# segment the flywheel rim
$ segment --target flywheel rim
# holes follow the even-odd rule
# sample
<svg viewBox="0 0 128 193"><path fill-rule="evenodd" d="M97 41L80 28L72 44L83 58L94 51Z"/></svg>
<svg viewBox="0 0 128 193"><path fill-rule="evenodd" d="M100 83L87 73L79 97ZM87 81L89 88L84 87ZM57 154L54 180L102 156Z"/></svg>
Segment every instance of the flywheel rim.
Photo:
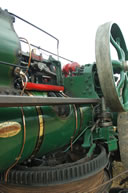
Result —
<svg viewBox="0 0 128 193"><path fill-rule="evenodd" d="M117 90L115 83L115 80L113 74L113 69L111 57L110 48L110 37L112 34L113 33L115 37L116 35L115 31L117 31L117 36L119 36L120 37L122 42L121 44L121 48L123 51L125 55L125 60L128 60L127 53L128 55L126 45L121 31L117 24L110 22L104 24L99 27L96 34L95 45L96 64L98 73L99 80L101 87L106 103L113 112L119 112L126 111L128 110L124 105L120 99L118 95ZM124 74L123 70L122 71Z"/></svg>

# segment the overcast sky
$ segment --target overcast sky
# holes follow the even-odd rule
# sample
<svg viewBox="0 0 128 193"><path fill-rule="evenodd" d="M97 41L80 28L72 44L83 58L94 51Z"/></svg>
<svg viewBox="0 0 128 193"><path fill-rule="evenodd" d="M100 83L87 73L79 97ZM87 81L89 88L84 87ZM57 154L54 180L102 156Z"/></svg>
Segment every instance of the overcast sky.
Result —
<svg viewBox="0 0 128 193"><path fill-rule="evenodd" d="M31 22L52 34L57 37L60 41L59 53L63 56L77 62L81 64L91 63L95 61L95 36L98 26L106 22L111 21L116 22L120 27L124 35L127 45L128 43L128 0L35 0L37 1L29 0L0 0L0 7L16 14ZM31 43L36 43L37 45L52 51L56 51L56 41L49 38L49 40L43 35L37 31L34 31L32 28L27 30L27 26L23 24L21 25L16 19L16 30L19 36L23 36L27 38ZM68 63L65 60L64 63Z"/></svg>

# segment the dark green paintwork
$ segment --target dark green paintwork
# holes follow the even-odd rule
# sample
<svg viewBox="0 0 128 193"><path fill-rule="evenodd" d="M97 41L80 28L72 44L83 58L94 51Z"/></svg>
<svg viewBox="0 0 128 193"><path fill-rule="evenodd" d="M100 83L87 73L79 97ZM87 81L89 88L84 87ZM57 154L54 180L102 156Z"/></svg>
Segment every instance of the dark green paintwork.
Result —
<svg viewBox="0 0 128 193"><path fill-rule="evenodd" d="M63 80L62 76L61 65L60 61L55 60L52 56L49 56L49 60L48 58L47 63L50 63L54 68L55 66L56 72L56 81L57 85L63 85Z"/></svg>
<svg viewBox="0 0 128 193"><path fill-rule="evenodd" d="M70 112L68 116L64 118L60 116L59 117L52 106L47 106L45 107L41 107L42 115L44 123L44 135L43 139L42 144L39 151L36 155L38 157L42 156L49 152L53 151L57 149L65 146L65 145L70 143L71 138L73 135L76 128L76 125L75 114L73 106L70 106ZM18 108L0 108L0 123L7 121L16 121L22 125L22 129L20 133L15 136L8 138L0 138L0 143L3 148L1 149L0 156L0 171L7 169L10 166L14 163L16 158L18 157L23 144L23 125L21 109L20 107ZM34 150L37 142L39 129L39 122L38 115L37 111L35 107L24 107L23 109L25 118L26 126L26 142L24 148L24 149L20 162L24 160L29 158ZM78 123L78 127L75 134L74 138L86 127L89 125L92 119L92 108L90 107L80 107L82 112L82 117L79 108L77 108ZM48 96L42 92L42 93L35 92L35 95L41 95L44 97ZM34 95L34 91L32 94Z"/></svg>
<svg viewBox="0 0 128 193"><path fill-rule="evenodd" d="M116 137L117 135L117 134L114 130L112 126L108 126L110 127L97 127L92 133L90 129L86 130L85 134L84 135L84 140L82 146L82 147L86 148L93 147L95 143L95 141L101 140L99 141L104 141L104 143L106 143L108 147L108 150L109 152L114 151L118 149L117 141L118 141ZM94 148L90 148L89 153L90 151L89 156L91 153L91 149L94 150L92 149Z"/></svg>
<svg viewBox="0 0 128 193"><path fill-rule="evenodd" d="M70 149L71 136L76 143L77 138L83 136L83 142L82 147L87 149L87 156L91 157L96 146L96 142L102 141L108 145L108 151L112 151L117 150L117 145L116 132L114 132L112 127L96 127L92 133L91 128L94 124L92 121L94 114L93 110L91 105L87 105L83 107L69 105L69 114L66 116L59 116L54 106L45 106L39 107L42 114L43 124L43 137L40 146L38 150L34 155L37 157L41 157L46 154L57 150L65 146L65 152ZM56 78L54 83L58 85L64 85L65 90L66 94L73 97L90 98L97 98L99 97L95 89L95 79L96 71L95 64L86 64L83 68L79 69L68 77L63 79L61 69L61 63L50 56L46 63L48 65L52 65L53 69L56 68ZM21 110L21 106L17 108L0 108L0 123L8 121L15 121L21 124L22 130L16 135L12 137L0 138L0 143L1 147L0 152L0 171L4 171L8 168L15 163L16 159L19 155L23 144L24 133L23 116ZM5 11L0 10L0 41L1 39L0 48L0 61L3 61L11 63L18 64L20 57L18 57L18 53L20 49L20 44L19 39L16 34L13 28L13 18ZM27 159L31 158L32 155L38 142L38 138L40 126L39 121L39 115L36 107L24 107L23 109L25 118L26 130L26 139L24 149L19 162L22 162ZM0 87L13 87L14 76L12 67L0 64L1 68L0 75ZM113 69L118 72L118 71L122 70L121 64L113 60ZM32 95L37 96L48 97L48 94L44 92L31 92ZM127 89L127 81L124 77L123 82L125 81L124 92L124 100L126 100L128 92ZM113 114L113 121L116 126L116 122L117 115ZM120 83L122 85L118 85L118 92L123 84ZM76 111L77 113L77 129L76 126Z"/></svg>
<svg viewBox="0 0 128 193"><path fill-rule="evenodd" d="M14 18L9 16L8 12L4 11L0 9L0 61L8 62L11 63L15 64L19 62L19 60L17 56L20 49L20 44L19 39L17 35L14 30L13 26L13 22ZM13 71L12 67L6 65L0 64L0 86L3 87L12 87L13 83Z"/></svg>
<svg viewBox="0 0 128 193"><path fill-rule="evenodd" d="M16 136L5 138L0 138L0 142L2 148L3 147L0 151L0 170L4 170L6 169L15 162L16 158L18 157L23 144L23 135L24 137L23 130L23 125L21 109L20 107L18 108L0 108L0 123L8 121L15 121L21 124L22 126L22 130ZM22 156L20 160L21 161L29 157L33 151L33 150L35 146L38 134L38 119L36 109L33 107L25 107L23 109L25 117L26 127L26 142L24 148L24 150Z"/></svg>
<svg viewBox="0 0 128 193"><path fill-rule="evenodd" d="M90 121L92 120L91 113L92 111L90 107L85 107L81 108L83 111L83 115L84 119L82 124L80 118L80 113L79 109L77 110L78 118L78 124L77 131L76 128L76 123L74 110L73 106L70 106L70 114L65 118L58 117L52 107L42 107L43 112L44 116L44 139L42 145L38 154L38 156L42 156L41 155L54 150L64 146L67 144L69 144L74 133L75 129L76 131L76 135L75 133L74 139L77 135L77 134L87 126L88 126Z"/></svg>
<svg viewBox="0 0 128 193"><path fill-rule="evenodd" d="M95 90L94 84L93 69L93 64L88 64L84 66L84 69L81 75L71 76L64 78L64 84L65 92L70 96L74 97L89 98L98 98L98 96Z"/></svg>

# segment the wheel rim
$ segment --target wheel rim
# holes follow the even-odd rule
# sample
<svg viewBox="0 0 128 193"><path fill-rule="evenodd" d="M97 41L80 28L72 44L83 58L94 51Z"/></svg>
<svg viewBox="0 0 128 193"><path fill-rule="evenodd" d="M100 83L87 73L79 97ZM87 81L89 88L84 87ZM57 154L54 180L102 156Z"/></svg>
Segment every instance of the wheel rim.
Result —
<svg viewBox="0 0 128 193"><path fill-rule="evenodd" d="M114 112L128 111L127 97L128 95L128 81L127 77L128 65L127 59L128 61L128 54L125 42L121 31L117 24L109 22L110 23L106 23L98 28L96 35L95 49L96 57L96 63L99 79L99 80L101 87L106 103L110 109ZM111 58L110 45L114 47L116 51L118 56L118 60L112 60ZM115 78L114 74L118 74L120 76L120 80L116 86Z"/></svg>
<svg viewBox="0 0 128 193"><path fill-rule="evenodd" d="M86 179L95 175L104 169L107 165L109 160L106 152L105 148L101 146L99 149L100 150L99 154L92 159L87 161L86 162L86 157L83 158L75 162L63 164L51 167L49 166L28 167L24 166L17 166L17 167L10 170L8 177L7 184L27 185L32 186L30 185L37 186L50 186L55 185L64 184L77 181L80 180ZM4 184L4 173L0 173L0 182Z"/></svg>

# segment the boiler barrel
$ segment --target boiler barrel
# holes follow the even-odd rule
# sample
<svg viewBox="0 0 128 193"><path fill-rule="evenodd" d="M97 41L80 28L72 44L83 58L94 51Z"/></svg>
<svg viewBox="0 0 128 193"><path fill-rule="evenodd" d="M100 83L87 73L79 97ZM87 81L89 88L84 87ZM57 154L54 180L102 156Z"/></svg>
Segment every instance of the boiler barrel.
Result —
<svg viewBox="0 0 128 193"><path fill-rule="evenodd" d="M15 163L18 158L20 163L24 161L24 160L29 159L35 157L40 157L52 151L54 151L68 144L70 144L71 138L74 134L74 132L76 137L86 126L88 126L91 119L91 114L92 110L90 106L86 107L77 108L72 105L68 105L64 106L52 106L32 107L0 108L0 149L0 172L5 170ZM77 123L77 128L75 127ZM21 155L22 149L23 151Z"/></svg>

